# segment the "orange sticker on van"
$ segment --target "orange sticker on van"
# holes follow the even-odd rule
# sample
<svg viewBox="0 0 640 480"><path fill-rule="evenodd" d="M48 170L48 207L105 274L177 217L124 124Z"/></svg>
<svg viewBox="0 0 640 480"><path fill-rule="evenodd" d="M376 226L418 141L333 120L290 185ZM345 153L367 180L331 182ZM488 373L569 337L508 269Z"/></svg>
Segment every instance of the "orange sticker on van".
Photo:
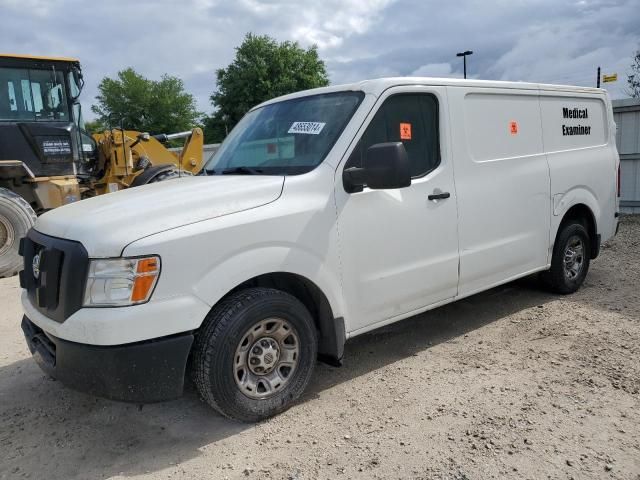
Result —
<svg viewBox="0 0 640 480"><path fill-rule="evenodd" d="M510 124L510 132L512 135L516 135L518 132L518 125L516 121L511 121Z"/></svg>
<svg viewBox="0 0 640 480"><path fill-rule="evenodd" d="M400 123L400 139L403 140L411 140L412 138L412 128L411 123Z"/></svg>

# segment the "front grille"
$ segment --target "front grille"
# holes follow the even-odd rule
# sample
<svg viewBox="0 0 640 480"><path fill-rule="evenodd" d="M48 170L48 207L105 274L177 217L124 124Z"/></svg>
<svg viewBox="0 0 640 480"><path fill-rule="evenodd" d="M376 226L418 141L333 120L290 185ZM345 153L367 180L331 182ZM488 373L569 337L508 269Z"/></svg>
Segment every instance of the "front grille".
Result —
<svg viewBox="0 0 640 480"><path fill-rule="evenodd" d="M20 272L20 286L26 289L30 300L37 310L46 316L58 322L62 322L81 308L88 267L88 255L86 250L80 242L44 235L32 228L20 244L20 253L24 259L24 270Z"/></svg>

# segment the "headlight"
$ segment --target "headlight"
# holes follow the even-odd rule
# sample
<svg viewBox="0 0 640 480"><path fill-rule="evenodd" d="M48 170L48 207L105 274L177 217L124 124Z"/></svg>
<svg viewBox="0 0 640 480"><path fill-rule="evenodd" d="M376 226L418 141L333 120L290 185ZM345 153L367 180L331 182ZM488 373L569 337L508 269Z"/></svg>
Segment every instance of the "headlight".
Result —
<svg viewBox="0 0 640 480"><path fill-rule="evenodd" d="M84 306L88 307L95 306L120 306L133 305L147 302L152 294L160 272L160 259L157 255L148 257L136 258L94 259L90 261L89 270L84 298Z"/></svg>

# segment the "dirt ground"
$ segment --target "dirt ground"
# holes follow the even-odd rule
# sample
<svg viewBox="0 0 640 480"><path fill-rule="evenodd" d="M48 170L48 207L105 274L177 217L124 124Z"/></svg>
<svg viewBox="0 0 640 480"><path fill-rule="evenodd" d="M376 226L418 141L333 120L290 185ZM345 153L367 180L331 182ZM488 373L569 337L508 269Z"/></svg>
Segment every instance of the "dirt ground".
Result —
<svg viewBox="0 0 640 480"><path fill-rule="evenodd" d="M626 217L618 234L593 264L585 285L577 294L561 298L543 292L531 278L510 284L357 338L348 344L342 369L319 364L309 392L288 412L258 425L241 424L221 418L200 401L191 386L181 400L142 407L107 401L71 391L43 374L29 356L21 334L18 280L0 280L0 478L65 479L95 480L105 478L176 479L270 478L277 479L404 478L427 479L547 478L562 479L640 479L640 217Z"/></svg>

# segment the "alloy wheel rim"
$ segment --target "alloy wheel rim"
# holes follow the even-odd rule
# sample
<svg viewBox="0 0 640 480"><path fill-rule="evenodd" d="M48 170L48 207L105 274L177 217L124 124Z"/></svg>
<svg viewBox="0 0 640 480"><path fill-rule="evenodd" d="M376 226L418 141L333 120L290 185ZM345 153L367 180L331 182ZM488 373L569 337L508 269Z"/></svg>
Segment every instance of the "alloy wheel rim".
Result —
<svg viewBox="0 0 640 480"><path fill-rule="evenodd" d="M289 383L297 366L299 358L300 342L296 331L289 322L281 318L267 318L257 322L244 333L236 349L234 359L234 379L239 389L248 397L254 399L265 399L273 396Z"/></svg>
<svg viewBox="0 0 640 480"><path fill-rule="evenodd" d="M15 233L13 227L7 218L1 215L0 216L0 255L4 254L10 249L14 242L15 237Z"/></svg>
<svg viewBox="0 0 640 480"><path fill-rule="evenodd" d="M569 240L565 249L564 256L564 273L566 278L573 280L577 278L582 271L584 263L584 242L580 237L573 235Z"/></svg>

